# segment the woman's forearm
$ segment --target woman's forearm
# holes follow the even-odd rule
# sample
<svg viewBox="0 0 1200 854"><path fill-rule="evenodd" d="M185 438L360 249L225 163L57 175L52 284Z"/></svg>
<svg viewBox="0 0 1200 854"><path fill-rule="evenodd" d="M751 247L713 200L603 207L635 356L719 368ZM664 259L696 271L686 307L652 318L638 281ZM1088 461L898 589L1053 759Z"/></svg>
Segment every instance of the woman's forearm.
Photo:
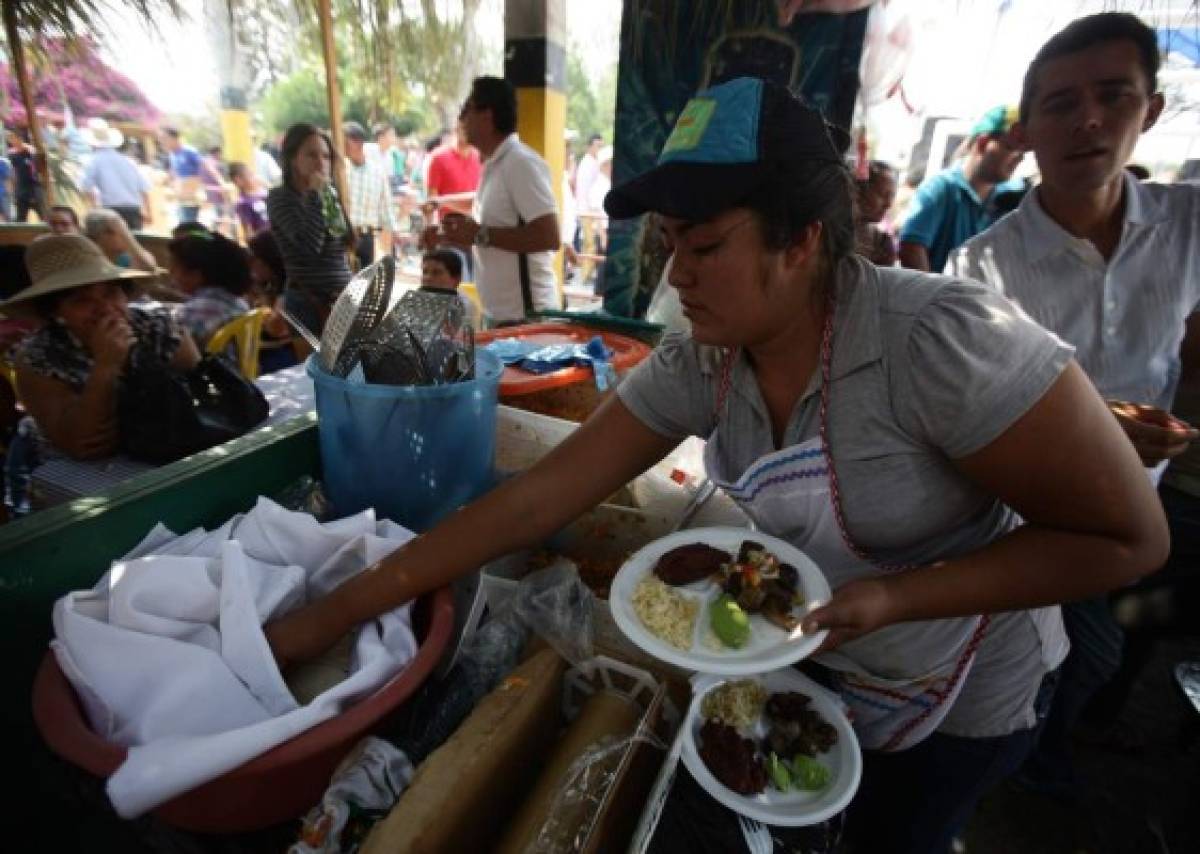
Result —
<svg viewBox="0 0 1200 854"><path fill-rule="evenodd" d="M544 540L665 455L676 444L646 429L615 397L606 402L593 418L530 470L506 482L320 600L268 626L266 635L281 663L307 659L323 651L355 625L402 604L423 593L445 585L495 558Z"/></svg>

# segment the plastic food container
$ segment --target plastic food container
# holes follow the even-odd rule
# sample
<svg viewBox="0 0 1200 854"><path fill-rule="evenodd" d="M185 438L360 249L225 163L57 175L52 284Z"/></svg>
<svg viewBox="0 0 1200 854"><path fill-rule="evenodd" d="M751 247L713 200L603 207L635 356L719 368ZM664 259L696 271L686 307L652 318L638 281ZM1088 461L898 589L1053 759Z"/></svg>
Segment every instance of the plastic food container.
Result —
<svg viewBox="0 0 1200 854"><path fill-rule="evenodd" d="M372 506L381 515L416 531L426 531L440 519L483 493L491 486L496 427L497 392L502 366L498 358L477 348L476 379L465 382L431 386L396 386L353 382L330 375L310 356L306 370L314 383L323 474L326 489L338 516L347 516Z"/></svg>
<svg viewBox="0 0 1200 854"><path fill-rule="evenodd" d="M593 371L586 367L572 367L544 374L536 374L506 366L500 379L499 396L504 403L526 410L576 422L584 421L603 399L603 394L596 388ZM513 338L545 346L567 344L586 344L592 337L599 336L613 353L611 363L619 375L628 371L649 355L651 348L642 342L630 337L577 324L561 323L538 323L480 332L476 337L477 346L481 348L492 341L505 338Z"/></svg>
<svg viewBox="0 0 1200 854"><path fill-rule="evenodd" d="M156 817L185 830L212 833L237 833L261 828L302 815L320 800L336 767L352 746L411 696L433 670L446 647L454 622L453 599L449 586L419 598L413 610L414 629L421 642L417 652L406 668L373 694L336 717L301 734L220 777L172 799L153 812ZM100 738L91 730L75 693L51 652L46 652L34 681L32 705L35 723L53 752L97 777L109 777L125 759L126 748Z"/></svg>

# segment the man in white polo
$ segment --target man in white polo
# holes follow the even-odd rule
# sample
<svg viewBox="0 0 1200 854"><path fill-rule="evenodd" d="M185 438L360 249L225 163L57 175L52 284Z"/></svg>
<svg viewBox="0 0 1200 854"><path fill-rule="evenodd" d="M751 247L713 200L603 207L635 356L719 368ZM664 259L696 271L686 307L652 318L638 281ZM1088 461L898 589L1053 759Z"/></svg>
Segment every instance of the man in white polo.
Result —
<svg viewBox="0 0 1200 854"><path fill-rule="evenodd" d="M1154 125L1165 103L1157 87L1159 54L1156 32L1129 13L1104 13L1078 19L1043 45L1026 74L1014 139L1035 153L1042 179L1014 211L951 255L949 267L958 275L988 282L1021 306L1032 318L1076 348L1075 357L1108 403L1155 481L1169 459L1185 450L1198 433L1169 414L1181 379L1193 389L1199 382L1184 370L1200 362L1200 188L1141 183L1125 170L1140 135ZM1068 794L1074 787L1069 748L1071 735L1088 700L1121 666L1122 633L1105 598L1064 604L1064 621L1072 647L1037 751L1026 767L1026 779L1047 791Z"/></svg>
<svg viewBox="0 0 1200 854"><path fill-rule="evenodd" d="M511 85L498 77L476 77L460 116L469 142L476 147L484 158L483 172L473 207L473 216L447 215L442 224L441 237L456 246L474 250L476 286L491 325L518 323L535 310L561 308L552 260L560 242L556 200L546 162L534 150L520 141L516 133L516 98Z"/></svg>

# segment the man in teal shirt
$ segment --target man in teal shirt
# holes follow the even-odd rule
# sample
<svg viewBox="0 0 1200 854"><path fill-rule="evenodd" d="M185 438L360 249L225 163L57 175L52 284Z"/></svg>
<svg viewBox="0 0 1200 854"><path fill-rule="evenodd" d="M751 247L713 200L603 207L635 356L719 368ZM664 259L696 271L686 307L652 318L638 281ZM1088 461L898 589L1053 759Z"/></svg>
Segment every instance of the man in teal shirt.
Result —
<svg viewBox="0 0 1200 854"><path fill-rule="evenodd" d="M964 159L923 182L912 199L901 229L899 258L902 266L925 271L941 272L951 251L988 227L1012 206L1001 209L996 204L999 196L1024 189L1024 182L1010 180L1025 153L1010 140L1008 132L1016 116L1015 108L1001 106L988 111L972 129Z"/></svg>

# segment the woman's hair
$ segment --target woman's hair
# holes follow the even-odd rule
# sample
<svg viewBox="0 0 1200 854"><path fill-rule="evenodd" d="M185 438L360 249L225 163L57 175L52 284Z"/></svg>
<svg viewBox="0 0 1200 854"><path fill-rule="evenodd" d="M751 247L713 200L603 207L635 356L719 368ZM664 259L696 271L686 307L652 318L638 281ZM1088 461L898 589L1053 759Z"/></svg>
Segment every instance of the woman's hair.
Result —
<svg viewBox="0 0 1200 854"><path fill-rule="evenodd" d="M185 268L200 273L205 286L221 288L236 296L241 296L250 289L252 282L248 253L242 247L220 234L212 233L208 235L194 234L176 238L169 242L168 249L173 258Z"/></svg>
<svg viewBox="0 0 1200 854"><path fill-rule="evenodd" d="M832 269L842 259L852 254L855 244L854 207L855 188L850 171L844 164L830 161L780 159L773 164L777 175L750 195L742 205L757 213L765 246L772 251L780 251L790 246L807 226L815 222L822 223L821 252L827 269Z"/></svg>
<svg viewBox="0 0 1200 854"><path fill-rule="evenodd" d="M83 227L84 235L94 241L100 236L114 228L120 228L121 218L115 211L108 209L95 209L86 214Z"/></svg>
<svg viewBox="0 0 1200 854"><path fill-rule="evenodd" d="M291 187L294 174L293 162L298 154L300 149L311 136L319 136L325 143L330 153L332 159L336 160L338 155L335 149L331 138L325 131L313 124L304 122L292 125L286 132L281 145L282 175L284 183Z"/></svg>
<svg viewBox="0 0 1200 854"><path fill-rule="evenodd" d="M228 164L228 174L230 182L234 182L238 178L244 175L249 176L248 166L244 163L235 161Z"/></svg>
<svg viewBox="0 0 1200 854"><path fill-rule="evenodd" d="M270 270L275 284L281 291L286 281L286 270L281 252L277 241L272 232L268 229L259 232L249 239L247 246L251 254L267 266Z"/></svg>

